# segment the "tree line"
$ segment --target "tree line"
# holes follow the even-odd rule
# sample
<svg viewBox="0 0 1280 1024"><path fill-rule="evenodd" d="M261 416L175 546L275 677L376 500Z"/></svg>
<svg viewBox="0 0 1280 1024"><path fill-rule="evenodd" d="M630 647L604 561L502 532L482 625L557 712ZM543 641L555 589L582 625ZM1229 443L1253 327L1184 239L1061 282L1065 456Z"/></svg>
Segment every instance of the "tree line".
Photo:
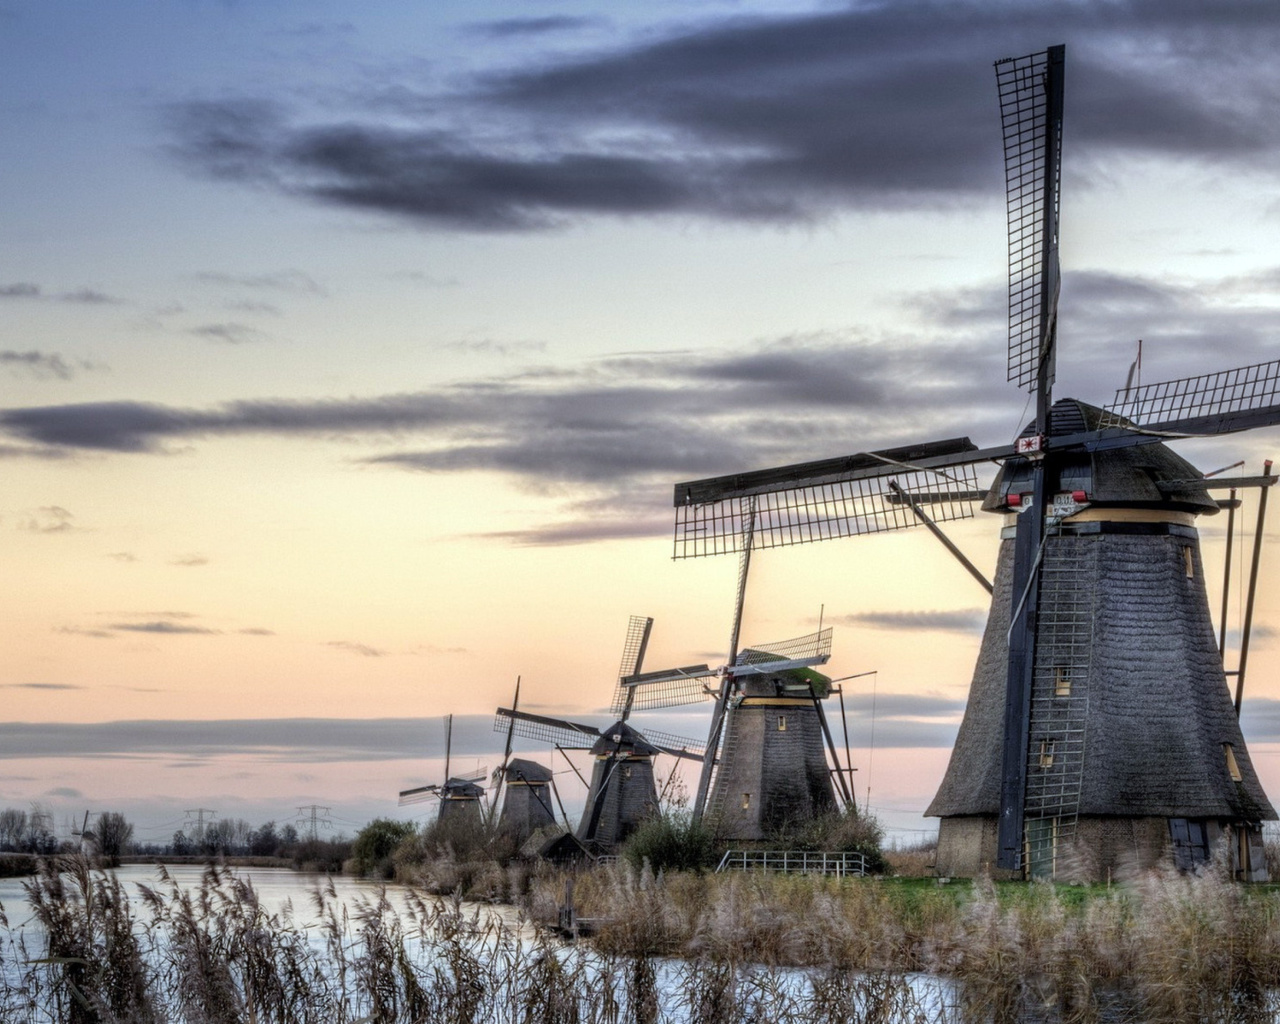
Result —
<svg viewBox="0 0 1280 1024"><path fill-rule="evenodd" d="M53 815L36 804L29 810L6 808L0 811L0 852L15 852L47 856L63 852L77 852L87 847L113 864L123 856L250 856L282 858L310 865L339 866L349 854L351 841L343 834L324 840L301 834L293 824L278 825L272 820L256 827L244 819L226 818L175 831L168 842L135 842L133 825L120 812L105 812L89 818L85 829L60 840L55 832Z"/></svg>

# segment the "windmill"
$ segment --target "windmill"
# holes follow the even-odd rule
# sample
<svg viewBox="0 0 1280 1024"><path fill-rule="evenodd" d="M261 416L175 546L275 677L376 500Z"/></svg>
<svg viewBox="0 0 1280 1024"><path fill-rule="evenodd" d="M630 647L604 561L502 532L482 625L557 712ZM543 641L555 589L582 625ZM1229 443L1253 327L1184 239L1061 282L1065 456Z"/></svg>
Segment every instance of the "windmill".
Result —
<svg viewBox="0 0 1280 1024"><path fill-rule="evenodd" d="M848 808L855 805L820 702L831 693L831 680L812 668L829 660L832 634L829 628L795 639L732 651L729 662L714 671L704 665L624 676L620 681L640 707L668 707L713 697L717 700L705 749L716 754L704 757L694 815L711 817L724 838L748 841L762 841L785 827L809 820L836 807L836 797L827 760L828 749L835 761L840 798ZM735 640L740 626L743 589L740 585L733 632Z"/></svg>
<svg viewBox="0 0 1280 1024"><path fill-rule="evenodd" d="M612 852L641 821L655 813L659 801L652 762L659 753L701 762L703 749L696 741L653 730L637 731L627 721L636 706L634 689L618 683L612 710L621 717L606 728L504 708L497 709L494 729L553 744L558 751L587 750L595 757L583 815L575 834L577 841L593 852ZM652 618L631 617L623 647L619 681L640 671L652 626Z"/></svg>
<svg viewBox="0 0 1280 1024"><path fill-rule="evenodd" d="M1010 873L1041 876L1067 870L1095 878L1130 859L1148 865L1170 851L1183 866L1205 860L1217 836L1232 832L1231 860L1239 877L1265 877L1259 825L1277 817L1258 782L1237 723L1247 646L1242 645L1234 708L1209 612L1194 517L1219 511L1211 489L1273 484L1269 463L1263 477L1222 483L1206 478L1165 444L1179 438L1211 436L1280 423L1280 361L1121 390L1107 409L1053 397L1059 284L1058 235L1065 47L996 63L1007 179L1010 259L1008 379L1035 397L1035 418L1013 443L981 449L965 436L675 485L675 558L739 552L868 534L970 517L975 503L1006 518L990 614L965 714L946 776L928 813L941 817L937 867L942 874L976 874L992 863ZM989 489L978 487L978 465L1002 465Z"/></svg>
<svg viewBox="0 0 1280 1024"><path fill-rule="evenodd" d="M450 773L451 739L453 714L446 716L446 742L444 782L412 788L399 793L399 805L403 806L421 803L431 800L439 800L440 804L437 820L441 822L474 818L478 823L482 816L482 800L485 789L478 783L488 774L484 768L455 778Z"/></svg>
<svg viewBox="0 0 1280 1024"><path fill-rule="evenodd" d="M80 840L80 852L87 856L92 856L97 848L98 838L94 831L90 830L88 826L90 811L86 809L80 829L76 829L73 824L70 835Z"/></svg>
<svg viewBox="0 0 1280 1024"><path fill-rule="evenodd" d="M555 816L552 804L553 773L549 768L527 759L511 757L516 718L512 717L507 720L505 745L502 763L494 772L492 778L495 787L494 800L489 814L492 821L494 808L501 806L497 827L522 842L537 830L555 825ZM520 677L517 677L512 704L513 713L519 709Z"/></svg>

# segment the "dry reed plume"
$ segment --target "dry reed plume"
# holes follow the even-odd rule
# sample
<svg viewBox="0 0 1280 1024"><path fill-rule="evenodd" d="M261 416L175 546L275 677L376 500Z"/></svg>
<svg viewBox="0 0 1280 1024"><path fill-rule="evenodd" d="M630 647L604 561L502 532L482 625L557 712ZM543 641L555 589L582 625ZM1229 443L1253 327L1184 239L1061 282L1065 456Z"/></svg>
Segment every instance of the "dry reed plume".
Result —
<svg viewBox="0 0 1280 1024"><path fill-rule="evenodd" d="M659 877L619 865L578 877L578 909L603 921L595 943L566 946L530 930L516 931L484 911L406 890L344 906L331 886L314 890L306 927L300 911L268 912L249 881L210 867L198 887L186 891L165 874L131 900L114 876L73 857L47 868L27 885L43 938L0 937L0 1024L267 1024L488 1024L735 1024L746 1021L774 1024L1078 1022L1260 1021L1274 1019L1280 985L1280 926L1275 889L1236 886L1220 879L1154 875L1126 888L1088 890L1031 886L944 886L888 880L830 881L751 874ZM548 875L533 886L529 907L536 913L555 906L547 892L560 881Z"/></svg>

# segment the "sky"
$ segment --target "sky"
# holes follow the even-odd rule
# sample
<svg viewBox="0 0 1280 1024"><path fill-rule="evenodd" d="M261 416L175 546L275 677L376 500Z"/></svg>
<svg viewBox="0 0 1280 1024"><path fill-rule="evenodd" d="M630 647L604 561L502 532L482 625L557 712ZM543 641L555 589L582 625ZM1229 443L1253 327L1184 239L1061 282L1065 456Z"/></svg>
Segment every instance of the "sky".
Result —
<svg viewBox="0 0 1280 1024"><path fill-rule="evenodd" d="M1067 44L1058 394L1108 403L1144 339L1142 380L1153 382L1273 359L1280 315L1279 7L1262 1L836 3L742 0L408 3L0 0L0 460L0 567L0 807L40 803L66 822L88 810L126 810L143 838L164 840L194 807L260 823L318 803L342 830L397 810L397 790L441 779L445 714L455 714L453 769L494 768L502 747L491 718L521 678L522 707L604 725L629 615L656 618L647 667L724 659L738 565L732 558L672 561L671 492L677 481L942 437L1006 443L1027 419L1026 396L1005 381L1005 199L993 61ZM845 701L857 793L904 842L934 824L921 816L945 769L986 614L985 594L929 536L915 531L761 553L753 565L742 634L751 643L835 628L831 676L846 677ZM1280 797L1280 684L1272 663L1280 600L1274 542L1264 560L1243 726L1265 786ZM1280 432L1179 445L1204 470L1243 460L1250 475L1280 447ZM990 575L999 523L981 514L948 530ZM646 718L673 733L705 734L708 706ZM1201 523L1211 581L1221 579L1225 516ZM582 787L558 757L567 803L581 805ZM1229 627L1238 630L1239 564Z"/></svg>

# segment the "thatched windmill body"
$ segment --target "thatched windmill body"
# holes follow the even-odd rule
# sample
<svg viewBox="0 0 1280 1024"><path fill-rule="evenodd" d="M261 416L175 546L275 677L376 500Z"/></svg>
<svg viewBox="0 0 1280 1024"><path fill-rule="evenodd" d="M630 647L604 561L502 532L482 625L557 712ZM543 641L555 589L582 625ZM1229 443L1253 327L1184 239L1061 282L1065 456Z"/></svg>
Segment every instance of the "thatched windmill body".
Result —
<svg viewBox="0 0 1280 1024"><path fill-rule="evenodd" d="M975 501L1006 519L988 624L956 749L930 813L942 816L937 869L943 874L976 874L988 868L1024 875L1072 874L1095 878L1124 867L1149 865L1167 854L1186 867L1206 859L1216 837L1231 831L1230 859L1239 877L1266 877L1260 857L1259 822L1277 817L1257 781L1237 723L1247 646L1243 644L1234 705L1210 618L1194 518L1218 510L1214 487L1261 485L1260 514L1272 476L1218 485L1163 444L1178 437L1208 436L1280 423L1280 362L1121 390L1106 412L1073 400L1053 404L1058 288L1058 239L1064 47L996 64L1004 134L1010 234L1009 377L1035 397L1036 417L1015 443L982 449L963 437L676 485L676 558L781 546L923 525L970 516ZM1003 464L990 489L978 487L978 465Z"/></svg>
<svg viewBox="0 0 1280 1024"><path fill-rule="evenodd" d="M552 787L555 783L551 769L537 762L523 758L509 758L503 769L505 789L498 824L501 830L508 832L520 842L536 831L555 825Z"/></svg>

